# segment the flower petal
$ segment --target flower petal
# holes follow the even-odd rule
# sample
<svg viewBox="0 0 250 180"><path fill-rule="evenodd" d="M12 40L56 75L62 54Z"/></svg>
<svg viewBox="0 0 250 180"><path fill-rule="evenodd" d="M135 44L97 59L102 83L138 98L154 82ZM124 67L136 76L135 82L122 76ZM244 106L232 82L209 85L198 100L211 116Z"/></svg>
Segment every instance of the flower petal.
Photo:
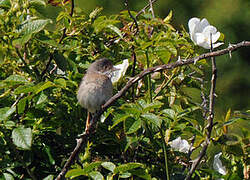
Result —
<svg viewBox="0 0 250 180"><path fill-rule="evenodd" d="M193 17L195 18L191 18L188 23L189 30L190 36L192 41L194 41L194 30L197 24L199 24L200 20L199 18Z"/></svg>
<svg viewBox="0 0 250 180"><path fill-rule="evenodd" d="M223 166L221 161L220 158L221 154L222 156L222 152L219 153L214 156L213 168L218 172L223 175L226 175L227 174L225 166Z"/></svg>
<svg viewBox="0 0 250 180"><path fill-rule="evenodd" d="M129 65L128 59L126 59L122 61L124 62L115 66L113 66L119 70L115 71L114 70L111 80L113 84L117 82L124 76Z"/></svg>
<svg viewBox="0 0 250 180"><path fill-rule="evenodd" d="M205 18L203 19L196 25L194 29L194 33L202 33L205 28L205 27L209 26L209 23L208 22Z"/></svg>
<svg viewBox="0 0 250 180"><path fill-rule="evenodd" d="M206 18L203 18L200 23L201 30L202 29L206 29L204 28L210 25Z"/></svg>
<svg viewBox="0 0 250 180"><path fill-rule="evenodd" d="M200 21L200 19L195 17L193 18L191 18L188 23L189 31L192 32L193 32L193 31L195 27Z"/></svg>
<svg viewBox="0 0 250 180"><path fill-rule="evenodd" d="M214 26L208 25L210 26L205 27L202 33L204 34L206 38L210 39L210 35L212 34L212 37L215 33L216 35L217 30Z"/></svg>
<svg viewBox="0 0 250 180"><path fill-rule="evenodd" d="M213 44L213 48L216 48L224 44L225 43L215 43L217 44Z"/></svg>

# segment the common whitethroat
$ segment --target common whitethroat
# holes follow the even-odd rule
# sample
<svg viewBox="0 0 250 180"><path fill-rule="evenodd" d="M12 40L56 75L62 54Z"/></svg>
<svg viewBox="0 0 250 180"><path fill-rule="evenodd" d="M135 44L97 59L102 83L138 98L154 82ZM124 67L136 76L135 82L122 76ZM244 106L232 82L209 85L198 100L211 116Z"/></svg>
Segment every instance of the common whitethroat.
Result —
<svg viewBox="0 0 250 180"><path fill-rule="evenodd" d="M77 98L80 105L84 108L88 110L88 115L86 123L85 131L89 129L91 118L91 116L99 110L101 109L102 105L104 105L112 96L113 87L112 85L111 78L114 71L118 70L119 69L115 68L110 60L106 58L101 58L92 63L87 70L87 71L80 84L77 94Z"/></svg>

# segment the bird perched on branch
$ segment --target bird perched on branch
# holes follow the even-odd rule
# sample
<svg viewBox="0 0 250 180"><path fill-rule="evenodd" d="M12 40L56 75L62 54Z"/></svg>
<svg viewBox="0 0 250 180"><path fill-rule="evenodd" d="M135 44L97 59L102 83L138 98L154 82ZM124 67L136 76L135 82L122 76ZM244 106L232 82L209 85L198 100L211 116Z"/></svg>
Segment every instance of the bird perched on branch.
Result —
<svg viewBox="0 0 250 180"><path fill-rule="evenodd" d="M106 58L102 58L97 60L89 66L86 73L81 82L77 93L77 98L80 105L84 108L88 110L88 115L86 123L85 131L87 131L89 128L91 122L91 116L99 110L100 110L102 105L110 99L112 95L113 88L111 80L112 75L113 71L116 71L117 69L113 67L113 65L111 61Z"/></svg>

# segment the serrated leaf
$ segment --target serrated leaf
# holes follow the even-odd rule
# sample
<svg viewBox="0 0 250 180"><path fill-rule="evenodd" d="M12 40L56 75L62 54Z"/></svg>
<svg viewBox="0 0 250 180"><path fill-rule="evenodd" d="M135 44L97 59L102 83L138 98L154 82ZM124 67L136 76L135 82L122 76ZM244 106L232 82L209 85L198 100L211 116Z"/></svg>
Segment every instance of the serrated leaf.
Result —
<svg viewBox="0 0 250 180"><path fill-rule="evenodd" d="M94 180L104 180L104 178L102 174L100 172L96 171L93 171L89 173L89 176Z"/></svg>
<svg viewBox="0 0 250 180"><path fill-rule="evenodd" d="M139 163L126 163L128 164L123 164L115 168L114 172L115 174L129 171L130 170L135 169L141 167L143 167L143 164Z"/></svg>
<svg viewBox="0 0 250 180"><path fill-rule="evenodd" d="M109 129L110 130L117 125L125 120L129 117L131 116L129 114L125 114L119 115L117 114L113 119L114 123L113 124Z"/></svg>
<svg viewBox="0 0 250 180"><path fill-rule="evenodd" d="M90 20L91 19L97 18L95 17L104 9L102 7L98 7L92 11L89 16Z"/></svg>
<svg viewBox="0 0 250 180"><path fill-rule="evenodd" d="M117 34L122 38L123 38L123 36L120 30L120 29L113 25L108 25L107 28L111 29L113 31Z"/></svg>
<svg viewBox="0 0 250 180"><path fill-rule="evenodd" d="M3 121L7 120L8 117L15 112L16 108L15 106L13 107L8 107L0 108L0 122Z"/></svg>
<svg viewBox="0 0 250 180"><path fill-rule="evenodd" d="M12 132L12 139L14 144L18 147L24 150L29 150L31 148L32 138L32 133L31 128L17 127L19 128L15 128Z"/></svg>
<svg viewBox="0 0 250 180"><path fill-rule="evenodd" d="M156 114L149 113L145 113L140 116L144 118L147 120L159 128L160 128L162 123L162 119L155 115Z"/></svg>
<svg viewBox="0 0 250 180"><path fill-rule="evenodd" d="M36 33L40 31L45 28L46 25L50 23L51 23L53 22L49 19L38 19L36 20L30 20L25 22L19 27L18 32L20 32L20 33L25 35L30 34Z"/></svg>
<svg viewBox="0 0 250 180"><path fill-rule="evenodd" d="M110 162L104 162L100 165L102 166L106 169L112 172L113 172L116 167L116 165L114 163Z"/></svg>
<svg viewBox="0 0 250 180"><path fill-rule="evenodd" d="M43 20L45 19L40 19L36 20L30 20L25 22L18 28L18 32L22 35L21 38L20 38L16 40L15 44L21 44L21 45L26 43L32 36L32 34L37 33L43 29L44 29L47 24L52 23L53 22L49 19Z"/></svg>
<svg viewBox="0 0 250 180"><path fill-rule="evenodd" d="M166 116L174 120L176 119L176 112L172 109L165 109L162 111L165 115L168 115Z"/></svg>

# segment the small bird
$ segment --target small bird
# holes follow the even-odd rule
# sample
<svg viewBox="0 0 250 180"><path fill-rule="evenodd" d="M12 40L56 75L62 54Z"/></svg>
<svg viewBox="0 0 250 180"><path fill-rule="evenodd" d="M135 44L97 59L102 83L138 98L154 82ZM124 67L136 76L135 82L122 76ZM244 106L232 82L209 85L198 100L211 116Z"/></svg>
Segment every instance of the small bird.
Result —
<svg viewBox="0 0 250 180"><path fill-rule="evenodd" d="M106 58L102 58L97 60L89 66L86 73L81 82L77 93L77 98L80 105L84 108L88 110L88 115L86 123L85 131L89 129L90 124L91 116L99 110L102 108L100 107L106 103L112 96L113 87L112 84L111 79L113 71L116 71L117 69L113 67L113 66L112 62L108 59Z"/></svg>

